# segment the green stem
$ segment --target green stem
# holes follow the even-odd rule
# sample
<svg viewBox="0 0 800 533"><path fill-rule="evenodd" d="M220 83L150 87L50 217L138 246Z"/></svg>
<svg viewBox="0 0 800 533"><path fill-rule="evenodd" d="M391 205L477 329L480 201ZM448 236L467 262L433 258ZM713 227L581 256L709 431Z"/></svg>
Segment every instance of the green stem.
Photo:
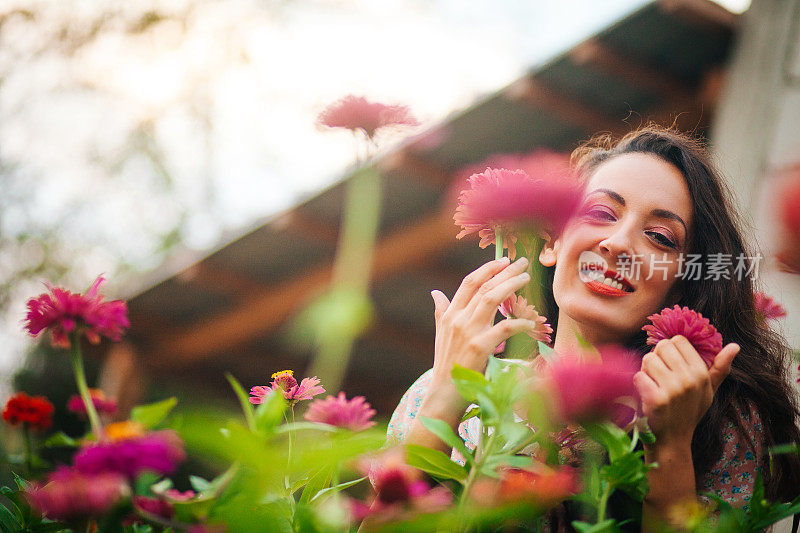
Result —
<svg viewBox="0 0 800 533"><path fill-rule="evenodd" d="M32 446L31 444L30 431L27 423L23 423L22 431L24 440L25 450L25 462L29 478L33 476Z"/></svg>
<svg viewBox="0 0 800 533"><path fill-rule="evenodd" d="M495 228L495 238L496 242L495 249L495 259L499 259L503 257L504 253L504 236L502 231L499 226Z"/></svg>
<svg viewBox="0 0 800 533"><path fill-rule="evenodd" d="M485 447L483 445L484 440L483 435L476 451L475 461L472 468L469 473L462 492L458 508L459 522L461 525L460 529L466 532L469 528L469 524L465 524L463 514L465 506L468 500L472 485L477 475L483 467L487 458L491 453L497 432L496 428L489 437Z"/></svg>
<svg viewBox="0 0 800 533"><path fill-rule="evenodd" d="M74 332L70 337L70 346L72 365L79 393L85 405L92 432L96 440L101 440L104 436L101 423L90 394L86 380L83 362L79 344L80 340L78 332Z"/></svg>
<svg viewBox="0 0 800 533"><path fill-rule="evenodd" d="M608 500L612 491L612 483L606 483L604 490L599 503L598 516L597 522L598 524L604 521L606 516L606 509Z"/></svg>

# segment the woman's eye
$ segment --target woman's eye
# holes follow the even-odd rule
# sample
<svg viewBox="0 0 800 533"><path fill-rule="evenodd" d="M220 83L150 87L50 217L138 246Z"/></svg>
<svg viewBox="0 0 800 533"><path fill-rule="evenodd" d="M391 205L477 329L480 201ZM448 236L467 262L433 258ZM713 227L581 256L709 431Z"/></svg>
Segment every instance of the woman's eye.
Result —
<svg viewBox="0 0 800 533"><path fill-rule="evenodd" d="M604 210L598 209L593 209L586 212L586 217L593 219L610 221L615 220L615 217L610 213Z"/></svg>
<svg viewBox="0 0 800 533"><path fill-rule="evenodd" d="M655 241L664 246L671 248L676 248L676 244L671 240L663 234L658 232L647 232L647 234L651 236Z"/></svg>

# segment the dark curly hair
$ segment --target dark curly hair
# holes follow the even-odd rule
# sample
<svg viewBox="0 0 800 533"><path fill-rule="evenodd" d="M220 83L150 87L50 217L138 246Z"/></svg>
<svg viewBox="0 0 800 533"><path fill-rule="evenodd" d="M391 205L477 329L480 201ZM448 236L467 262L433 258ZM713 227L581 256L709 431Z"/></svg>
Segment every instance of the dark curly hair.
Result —
<svg viewBox="0 0 800 533"><path fill-rule="evenodd" d="M729 280L680 279L681 296L678 304L696 310L711 321L726 342L736 342L742 348L733 361L731 373L718 388L711 405L695 430L691 446L697 483L720 458L724 447L723 436L725 426L731 421L748 439L739 413L750 413L751 407L756 409L763 423L763 435L766 447L787 443L800 443L800 432L796 424L799 409L786 373L790 350L784 338L768 327L755 308L753 279L749 276L731 276ZM742 238L742 223L732 206L730 193L720 174L714 167L702 142L684 133L652 124L627 134L615 143L609 135L598 136L573 151L572 162L581 175L587 177L602 163L622 154L633 153L653 154L679 169L687 181L694 213L694 230L688 242L691 253L703 255L723 253L733 258L751 255ZM795 454L776 455L763 473L768 499L786 501L800 494L800 458ZM555 328L558 321L558 310L552 290L554 267L549 267L542 287L546 314ZM642 331L627 341L627 346L643 355L651 350Z"/></svg>

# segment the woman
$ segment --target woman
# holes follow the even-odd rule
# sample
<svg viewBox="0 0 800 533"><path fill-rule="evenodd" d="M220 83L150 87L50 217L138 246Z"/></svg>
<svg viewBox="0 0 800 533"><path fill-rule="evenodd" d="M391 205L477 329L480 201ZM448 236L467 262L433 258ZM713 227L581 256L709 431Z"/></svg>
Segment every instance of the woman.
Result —
<svg viewBox="0 0 800 533"><path fill-rule="evenodd" d="M754 308L753 276L734 271L738 258L749 258L724 184L699 142L672 130L649 127L628 134L614 146L606 136L590 142L574 152L573 160L584 181L584 198L579 213L560 234L548 239L537 260L547 268L544 311L554 328L554 350L565 353L578 348L576 332L594 345L621 343L644 356L634 380L657 443L645 449L647 457L661 466L649 472L650 491L642 506L643 520L666 517L671 506L709 490L734 503L746 503L751 496L756 472L764 474L768 499L791 500L800 490L800 461L793 455L776 455L772 471L767 466L766 450L777 443L800 442L796 419L798 409L784 371L788 349L784 340L767 327ZM418 416L437 418L457 427L466 405L457 393L449 375L454 363L482 372L496 345L512 335L534 326L524 319L508 319L493 325L496 306L529 281L524 258L510 264L504 259L489 262L467 276L450 302L441 291L433 291L436 326L434 366L406 394L390 422L389 435L399 440L445 450L446 446L415 420ZM709 319L727 342L709 369L685 338L678 336L648 347L643 330L648 316L674 304L691 308ZM613 278L617 265L629 265L620 289L602 287L581 268L587 256L604 260ZM728 275L706 273L685 275L687 254L700 254L701 263L728 258Z"/></svg>

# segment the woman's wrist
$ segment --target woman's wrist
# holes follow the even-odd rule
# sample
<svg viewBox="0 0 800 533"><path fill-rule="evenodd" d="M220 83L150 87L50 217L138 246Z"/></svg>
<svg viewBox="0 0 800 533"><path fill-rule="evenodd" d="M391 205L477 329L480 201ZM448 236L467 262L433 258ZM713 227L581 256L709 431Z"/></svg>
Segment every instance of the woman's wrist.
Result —
<svg viewBox="0 0 800 533"><path fill-rule="evenodd" d="M690 438L674 438L676 439L658 441L652 445L644 446L645 460L649 463L658 463L657 467L651 470L648 474L650 490L645 500L656 507L663 508L662 511L666 511L668 506L696 495L694 470Z"/></svg>

